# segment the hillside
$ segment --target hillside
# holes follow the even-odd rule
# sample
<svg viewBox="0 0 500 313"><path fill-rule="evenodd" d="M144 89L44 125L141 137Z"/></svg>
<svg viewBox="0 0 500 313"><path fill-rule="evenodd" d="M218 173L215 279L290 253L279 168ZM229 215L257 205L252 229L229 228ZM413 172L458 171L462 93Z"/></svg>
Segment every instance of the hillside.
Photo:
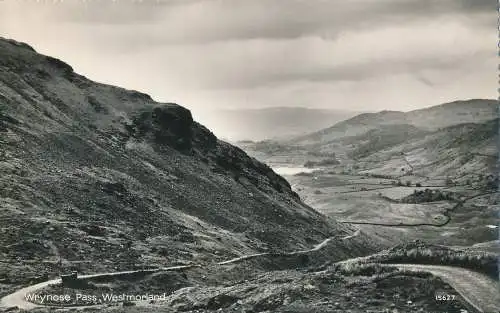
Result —
<svg viewBox="0 0 500 313"><path fill-rule="evenodd" d="M386 125L382 124L380 127L371 129L365 133L360 135L346 137L339 140L343 145L352 145L356 147L350 152L353 158L361 158L376 152L408 141L415 138L425 135L427 132L412 125L406 124L390 124Z"/></svg>
<svg viewBox="0 0 500 313"><path fill-rule="evenodd" d="M341 137L360 135L372 129L385 125L409 124L427 131L433 131L450 126L465 123L477 123L493 119L498 113L498 104L497 100L476 99L471 100L457 101L448 103L427 108L408 112L390 111L383 111L375 113L366 113L358 115L352 118L338 123L332 126L310 134L297 137L288 141L295 144L310 144L325 143Z"/></svg>
<svg viewBox="0 0 500 313"><path fill-rule="evenodd" d="M498 116L498 101L493 99L472 99L468 100L456 101L418 110L410 111L405 114L410 123L418 127L430 130L434 130L460 124L473 123L481 123L492 119Z"/></svg>
<svg viewBox="0 0 500 313"><path fill-rule="evenodd" d="M397 144L389 146L382 150L371 149L365 155L366 159L358 159L359 162L367 162L371 172L378 172L376 166L377 162L381 168L391 163L390 159L397 159L404 155L405 168L411 165L411 171L415 174L427 177L454 177L458 181L464 183L468 180L476 180L478 176L485 177L489 175L498 176L497 161L498 153L497 149L498 137L498 118L482 123L468 123L449 126L433 132L422 133ZM361 168L363 164L358 164Z"/></svg>
<svg viewBox="0 0 500 313"><path fill-rule="evenodd" d="M281 139L288 138L309 133L314 130L318 130L351 117L359 113L343 110L318 109L301 107L269 107L271 108L253 109L235 109L217 110L200 112L199 116L202 121L219 136L235 141L242 140L252 140Z"/></svg>
<svg viewBox="0 0 500 313"><path fill-rule="evenodd" d="M488 176L496 177L498 172L497 164L498 154L498 118L483 122L467 123L449 126L432 131L426 130L407 124L391 124L381 125L358 135L342 137L323 143L304 145L281 145L281 150L277 152L272 151L267 153L267 160L271 163L275 160L283 159L285 154L291 159L300 160L300 156L309 160L313 159L315 155L333 155L342 163L335 166L329 166L331 170L350 171L364 174L388 176L395 177L417 175L421 177L442 179L446 177L451 177L462 183L479 180L484 182ZM252 148L259 148L259 152L266 151L255 144Z"/></svg>
<svg viewBox="0 0 500 313"><path fill-rule="evenodd" d="M278 252L310 248L328 238L343 237L352 230L325 217L303 203L284 178L280 177L269 167L248 156L240 149L218 139L208 129L194 121L188 110L176 104L155 102L148 95L94 82L73 72L72 68L58 59L38 54L28 45L0 38L0 257L2 261L0 272L1 293L23 284L73 269L87 273L218 261L247 254L269 251ZM330 259L344 258L372 251L360 242L353 251L340 240L333 240Z"/></svg>
<svg viewBox="0 0 500 313"><path fill-rule="evenodd" d="M460 124L444 127L434 131L423 130L412 125L404 124L381 125L362 134L354 136L348 136L333 140L328 143L308 146L308 148L322 151L340 154L346 157L344 164L354 163L358 169L369 168L369 173L389 174L387 166L393 163L394 169L390 171L390 175L400 175L400 165L422 175L431 176L463 176L467 174L474 174L486 176L495 172L498 136L498 118L484 122Z"/></svg>
<svg viewBox="0 0 500 313"><path fill-rule="evenodd" d="M490 116L478 114L478 107L467 106L465 101L427 109L430 121L434 113L452 108L455 112L466 111L460 114L465 117L478 116L477 120L465 123L457 117L457 124L435 127L431 129L405 123L399 124L404 116L396 112L360 115L350 120L337 124L337 129L344 127L352 132L316 142L262 142L244 146L246 151L274 166L285 175L304 201L319 211L339 221L357 225L375 224L362 229L368 232L382 232L382 237L401 240L422 239L445 245L464 245L485 244L498 238L498 199L494 192L498 187L498 139L499 121L493 111ZM455 201L480 195L481 198L458 205ZM488 101L481 110L494 109ZM449 208L457 208L453 213L448 212ZM306 164L316 164L312 169ZM453 121L448 119L443 125Z"/></svg>
<svg viewBox="0 0 500 313"><path fill-rule="evenodd" d="M428 132L409 125L382 125L361 135L339 138L323 145L311 145L303 147L295 146L294 154L288 154L288 159L303 161L300 157L311 159L311 151L317 151L335 156L339 163L327 166L319 166L311 172L286 176L305 201L319 211L340 221L347 221L351 224L376 224L362 229L366 231L380 231L386 236L403 240L422 239L444 245L484 245L498 238L498 199L499 171L498 164L499 118L484 122L459 124ZM283 155L267 155L271 162L286 159ZM471 199L465 203L459 203L457 199ZM391 225L389 229L385 226L380 230L375 227Z"/></svg>

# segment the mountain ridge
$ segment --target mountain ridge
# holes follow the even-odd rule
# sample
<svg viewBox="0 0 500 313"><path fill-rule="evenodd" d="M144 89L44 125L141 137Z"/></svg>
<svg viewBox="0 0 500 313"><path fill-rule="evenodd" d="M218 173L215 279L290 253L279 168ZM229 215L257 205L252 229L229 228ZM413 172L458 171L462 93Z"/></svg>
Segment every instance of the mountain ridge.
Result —
<svg viewBox="0 0 500 313"><path fill-rule="evenodd" d="M318 143L341 137L359 135L381 125L390 124L408 124L430 131L445 127L463 123L484 121L494 119L498 114L498 101L491 99L470 99L450 102L426 108L406 112L385 110L373 113L364 113L349 119L342 121L331 126L315 132L288 140L288 142L302 143ZM471 105L476 106L471 111Z"/></svg>

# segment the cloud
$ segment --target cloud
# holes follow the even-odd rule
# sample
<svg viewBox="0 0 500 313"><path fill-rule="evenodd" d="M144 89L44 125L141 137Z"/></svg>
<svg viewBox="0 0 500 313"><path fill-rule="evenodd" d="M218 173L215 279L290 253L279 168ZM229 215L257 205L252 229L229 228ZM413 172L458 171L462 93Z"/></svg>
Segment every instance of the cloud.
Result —
<svg viewBox="0 0 500 313"><path fill-rule="evenodd" d="M158 100L180 102L192 108L208 106L268 106L275 105L340 106L344 104L396 109L403 104L408 107L468 97L496 97L497 19L496 2L480 0L227 0L147 0L140 1L124 0L69 0L56 4L46 1L0 1L0 34L30 43L41 52L61 58L69 63L78 71L92 79L148 92Z"/></svg>
<svg viewBox="0 0 500 313"><path fill-rule="evenodd" d="M333 41L317 37L307 37L285 40L272 40L262 39L213 43L201 46L179 46L141 52L139 59L161 59L170 60L176 65L169 67L172 75L184 78L179 82L191 88L253 88L260 85L266 85L295 80L310 81L341 81L348 80L361 81L367 78L377 77L406 72L417 72L428 68L446 70L465 67L494 54L493 46L496 38L493 32L481 32L456 22L445 23L439 20L425 25L415 23L397 27L389 27L364 31L345 32Z"/></svg>
<svg viewBox="0 0 500 313"><path fill-rule="evenodd" d="M494 0L458 0L457 3L460 8L465 11L478 12L487 12L489 13L496 12L498 8L498 2Z"/></svg>
<svg viewBox="0 0 500 313"><path fill-rule="evenodd" d="M251 39L290 39L313 35L328 38L334 38L342 31L353 29L371 29L421 19L429 20L442 16L483 14L482 19L496 24L496 2L481 0L355 0L348 1L300 0L147 0L140 1L112 0L66 0L58 5L39 4L34 5L24 2L12 2L13 9L22 12L29 10L50 10L51 14L45 18L64 24L81 24L89 26L96 36L96 40L122 42L145 48L156 45L183 44L203 44L216 41L225 41Z"/></svg>

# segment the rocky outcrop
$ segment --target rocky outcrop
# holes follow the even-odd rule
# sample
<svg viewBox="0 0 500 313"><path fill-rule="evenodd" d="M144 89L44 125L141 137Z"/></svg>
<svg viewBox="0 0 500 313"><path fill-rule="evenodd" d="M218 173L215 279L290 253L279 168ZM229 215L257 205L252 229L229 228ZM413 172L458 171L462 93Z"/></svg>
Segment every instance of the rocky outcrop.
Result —
<svg viewBox="0 0 500 313"><path fill-rule="evenodd" d="M147 139L160 146L167 145L172 147L181 151L188 151L192 148L193 132L193 126L194 122L191 115L190 111L176 104L160 104L137 113L133 117L132 124L126 126L130 136L138 140Z"/></svg>

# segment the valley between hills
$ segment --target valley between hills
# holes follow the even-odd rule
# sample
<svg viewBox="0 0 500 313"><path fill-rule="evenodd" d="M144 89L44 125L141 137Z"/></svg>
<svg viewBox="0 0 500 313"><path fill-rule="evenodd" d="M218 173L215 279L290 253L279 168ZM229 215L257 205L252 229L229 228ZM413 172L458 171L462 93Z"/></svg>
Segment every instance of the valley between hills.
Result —
<svg viewBox="0 0 500 313"><path fill-rule="evenodd" d="M177 312L493 312L500 309L498 286L498 189L496 100L475 100L452 103L417 112L383 112L358 115L321 131L280 140L237 143L239 147L218 139L210 130L193 120L191 112L178 104L156 102L147 94L90 81L61 60L40 54L27 44L0 38L0 306L6 312ZM97 300L77 300L76 293L98 296L105 293L126 294L167 294L162 300L105 302ZM25 299L28 293L43 295L66 293L72 299L66 302L38 303ZM59 276L76 271L80 277L70 286L61 283ZM454 296L451 301L436 296Z"/></svg>

